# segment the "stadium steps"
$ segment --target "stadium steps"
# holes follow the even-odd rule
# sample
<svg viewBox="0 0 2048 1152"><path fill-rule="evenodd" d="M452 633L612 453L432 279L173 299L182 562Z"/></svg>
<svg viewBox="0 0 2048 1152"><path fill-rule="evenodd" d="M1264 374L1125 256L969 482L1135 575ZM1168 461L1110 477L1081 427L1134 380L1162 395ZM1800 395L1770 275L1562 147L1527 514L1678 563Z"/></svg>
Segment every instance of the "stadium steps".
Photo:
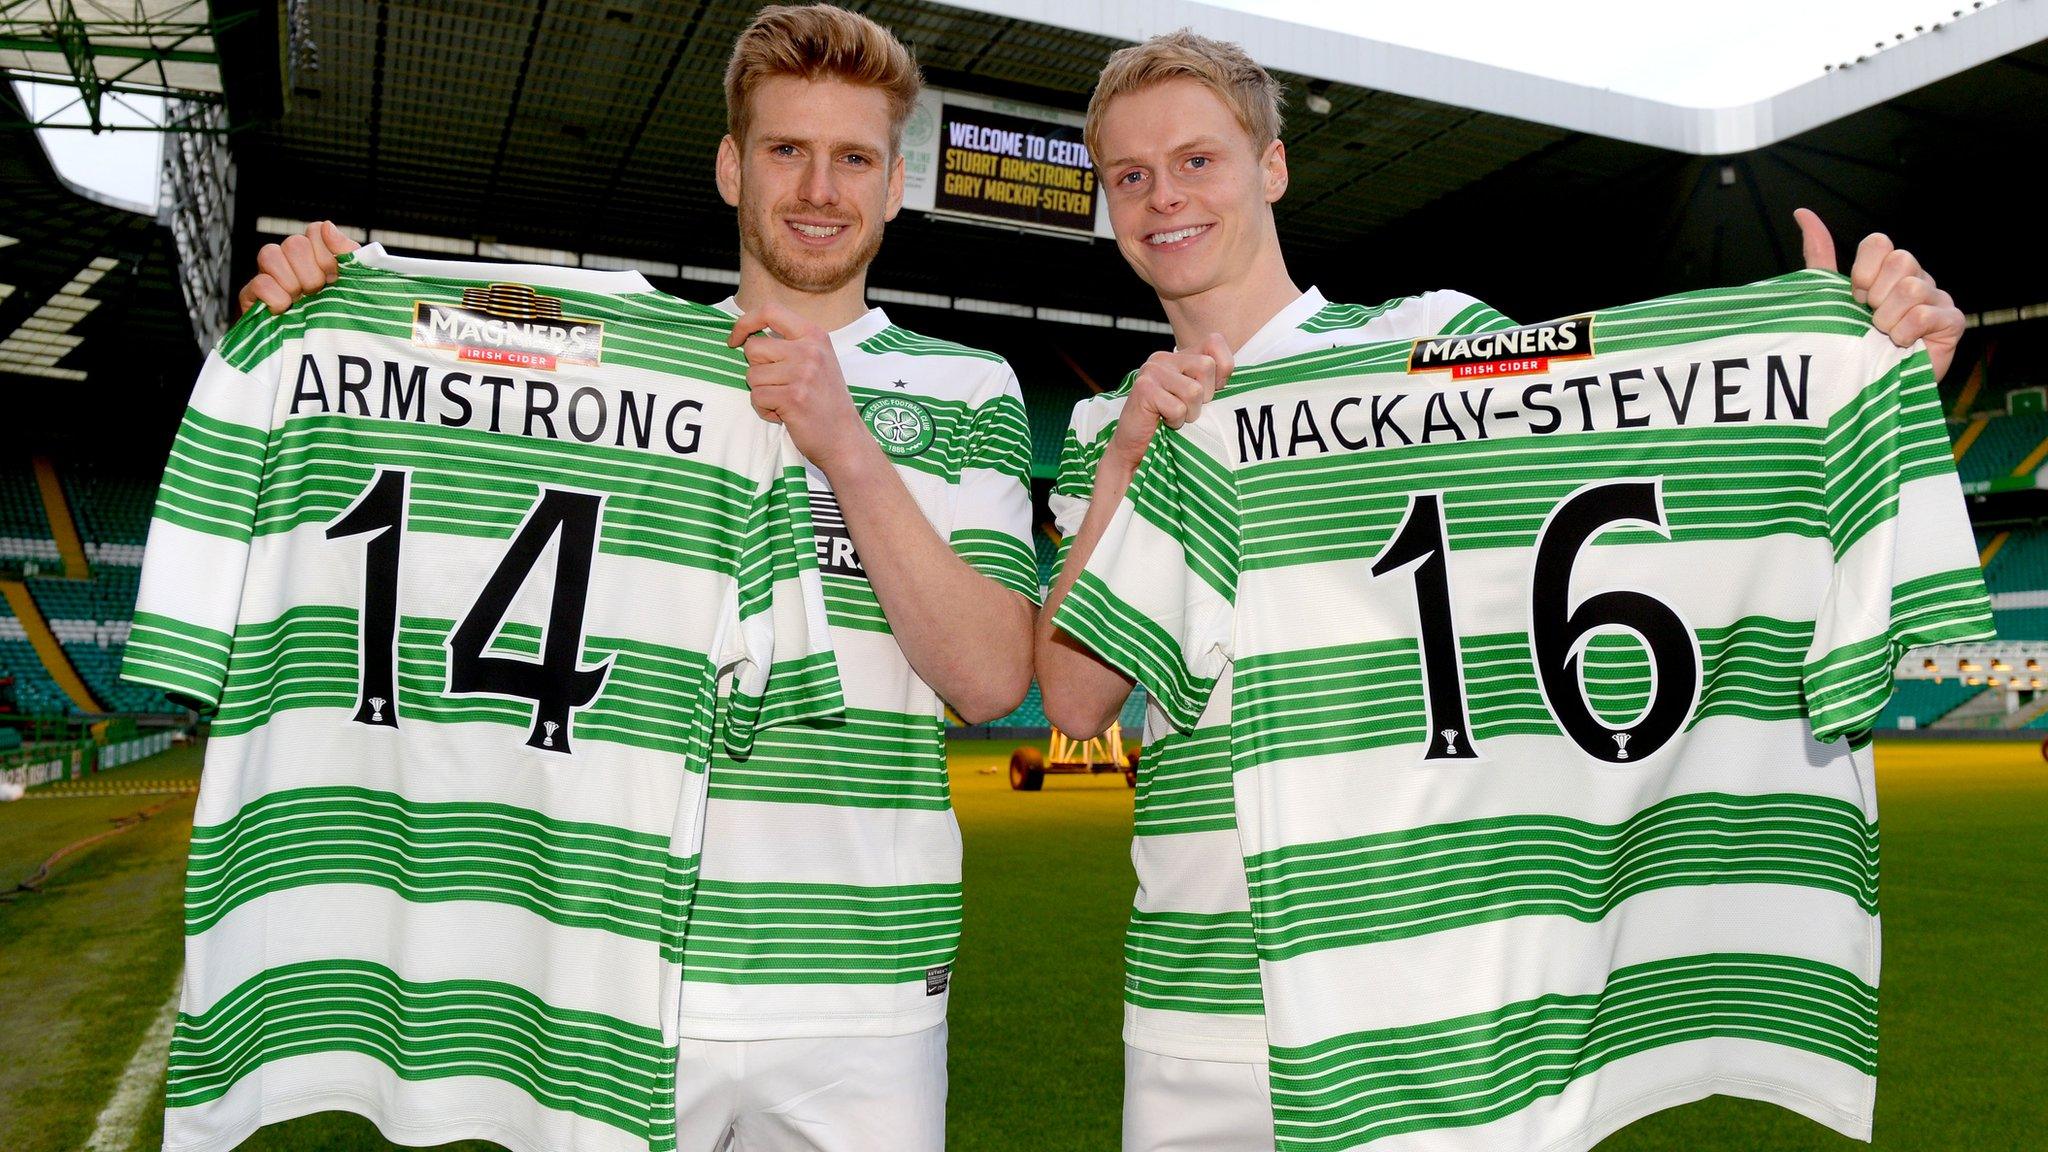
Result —
<svg viewBox="0 0 2048 1152"><path fill-rule="evenodd" d="M104 711L76 669L36 603L26 584L19 580L0 580L0 591L14 616L19 619L29 640L49 677L81 712L96 713Z"/></svg>
<svg viewBox="0 0 2048 1152"><path fill-rule="evenodd" d="M1954 435L1952 453L1954 459L1959 462L1982 434L1989 423L1990 417L1985 415L1979 415L1970 419L1960 432Z"/></svg>
<svg viewBox="0 0 2048 1152"><path fill-rule="evenodd" d="M1973 362L1967 377L1958 394L1949 406L1950 418L1959 421L1967 419L1971 409L1981 394L1985 383L1991 352L1989 348ZM1962 456L1959 449L1956 456ZM1950 378L1954 375L1951 369Z"/></svg>
<svg viewBox="0 0 2048 1152"><path fill-rule="evenodd" d="M82 540L54 465L48 458L36 457L33 461L35 477L49 524L67 578L77 580L88 579L89 569Z"/></svg>
<svg viewBox="0 0 2048 1152"><path fill-rule="evenodd" d="M1994 415L1987 417L1980 433L1970 439L1967 452L1960 454L1957 462L1959 475L1967 492L1980 492L2030 486L2031 475L2048 457L2048 414L2029 413L2020 415Z"/></svg>
<svg viewBox="0 0 2048 1152"><path fill-rule="evenodd" d="M2009 729L2032 729L2048 726L2048 693L2037 693L2034 700L2022 706L2017 712L2009 714L2005 727Z"/></svg>

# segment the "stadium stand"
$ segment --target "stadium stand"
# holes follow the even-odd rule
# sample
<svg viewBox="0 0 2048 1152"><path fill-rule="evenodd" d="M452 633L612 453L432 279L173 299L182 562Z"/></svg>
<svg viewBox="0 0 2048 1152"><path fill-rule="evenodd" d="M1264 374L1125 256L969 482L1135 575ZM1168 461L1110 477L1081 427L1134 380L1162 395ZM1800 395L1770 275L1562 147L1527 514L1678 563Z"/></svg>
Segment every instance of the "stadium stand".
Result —
<svg viewBox="0 0 2048 1152"><path fill-rule="evenodd" d="M1985 690L1982 686L1969 686L1956 678L1938 682L1929 680L1901 680L1896 683L1896 690L1881 716L1877 726L1886 729L1900 728L1901 718L1911 717L1916 728L1930 727L1944 715Z"/></svg>
<svg viewBox="0 0 2048 1152"><path fill-rule="evenodd" d="M152 484L132 478L105 474L93 469L67 466L58 471L63 493L91 565L91 578L79 580L33 575L24 582L81 681L109 711L164 713L176 710L160 691L128 684L120 679L119 670L133 616L140 566L154 494ZM23 711L52 702L51 694L16 693ZM22 650L45 682L51 679L24 638ZM77 708L59 690L53 697L61 712L75 715Z"/></svg>
<svg viewBox="0 0 2048 1152"><path fill-rule="evenodd" d="M1025 699L1016 710L1007 716L991 722L989 727L1002 728L1049 729L1051 725L1044 712L1038 685L1034 680ZM1126 740L1135 740L1142 730L1145 711L1145 693L1143 687L1134 687L1119 716L1119 723L1124 727Z"/></svg>
<svg viewBox="0 0 2048 1152"><path fill-rule="evenodd" d="M1058 551L1058 545L1045 527L1041 526L1033 532L1033 539L1038 575L1039 588L1043 589L1049 586L1055 574L1054 565Z"/></svg>
<svg viewBox="0 0 2048 1152"><path fill-rule="evenodd" d="M0 672L13 677L16 709L23 715L76 715L77 710L51 677L28 638L22 622L13 613L4 600L0 600Z"/></svg>
<svg viewBox="0 0 2048 1152"><path fill-rule="evenodd" d="M61 561L32 469L23 459L0 462L0 568L20 572L56 567Z"/></svg>
<svg viewBox="0 0 2048 1152"><path fill-rule="evenodd" d="M68 466L58 473L92 562L139 568L155 497L155 483L134 478L104 473L89 466Z"/></svg>
<svg viewBox="0 0 2048 1152"><path fill-rule="evenodd" d="M2010 476L2048 443L2048 414L2030 413L2021 415L1996 414L1978 417L1982 422L1982 430L1968 440L1971 424L1949 423L1951 437L1966 447L1958 463L1958 470L1966 490L1979 490L1996 480Z"/></svg>
<svg viewBox="0 0 2048 1152"><path fill-rule="evenodd" d="M67 466L56 473L90 566L90 578L79 580L31 572L25 581L35 605L86 689L109 711L177 711L161 692L121 682L121 662L133 616L143 542L150 533L150 507L156 496L153 483L101 474L93 468ZM28 539L36 546L22 549L35 558L39 572L60 572L59 553L33 470L17 464L0 471L0 539ZM16 707L25 713L79 714L78 706L60 687L31 644L25 625L9 608L0 624L0 667L14 676Z"/></svg>

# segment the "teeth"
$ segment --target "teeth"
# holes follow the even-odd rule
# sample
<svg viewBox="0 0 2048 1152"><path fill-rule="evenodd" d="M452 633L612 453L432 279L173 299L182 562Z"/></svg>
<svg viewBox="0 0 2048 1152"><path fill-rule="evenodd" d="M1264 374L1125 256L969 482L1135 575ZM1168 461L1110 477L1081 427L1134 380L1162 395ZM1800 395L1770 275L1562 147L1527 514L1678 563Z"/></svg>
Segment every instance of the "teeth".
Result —
<svg viewBox="0 0 2048 1152"><path fill-rule="evenodd" d="M794 227L803 234L816 238L826 238L837 235L845 226L823 226L792 222Z"/></svg>
<svg viewBox="0 0 2048 1152"><path fill-rule="evenodd" d="M1170 232L1152 234L1147 238L1149 243L1156 245L1162 245L1171 243L1191 237L1203 231L1207 226L1194 226Z"/></svg>

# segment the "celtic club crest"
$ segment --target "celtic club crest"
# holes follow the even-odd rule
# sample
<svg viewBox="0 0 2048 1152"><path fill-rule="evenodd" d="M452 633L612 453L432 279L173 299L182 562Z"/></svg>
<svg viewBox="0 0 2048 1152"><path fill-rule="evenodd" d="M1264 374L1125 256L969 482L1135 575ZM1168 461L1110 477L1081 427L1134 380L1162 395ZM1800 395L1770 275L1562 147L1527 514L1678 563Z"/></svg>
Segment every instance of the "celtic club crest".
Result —
<svg viewBox="0 0 2048 1152"><path fill-rule="evenodd" d="M885 395L869 401L862 409L862 416L883 451L893 457L913 457L921 454L932 445L936 429L935 420L927 409L916 400L903 396Z"/></svg>

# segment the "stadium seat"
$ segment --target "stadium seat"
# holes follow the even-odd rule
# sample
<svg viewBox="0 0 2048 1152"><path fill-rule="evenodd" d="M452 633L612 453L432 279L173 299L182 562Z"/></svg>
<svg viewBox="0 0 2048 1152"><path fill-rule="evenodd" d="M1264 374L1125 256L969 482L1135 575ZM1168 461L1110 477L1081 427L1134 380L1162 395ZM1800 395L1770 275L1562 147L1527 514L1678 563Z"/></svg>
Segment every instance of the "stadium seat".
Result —
<svg viewBox="0 0 2048 1152"><path fill-rule="evenodd" d="M1982 485L2007 476L2048 439L2048 415L2034 414L2016 416L1999 414L1989 417L1982 432L1969 445L1957 464L1964 486ZM1958 427L1951 425L1952 435Z"/></svg>
<svg viewBox="0 0 2048 1152"><path fill-rule="evenodd" d="M0 601L0 673L13 677L16 709L24 715L77 715L77 710L67 696L50 677L39 656L27 637L22 624L4 601Z"/></svg>
<svg viewBox="0 0 2048 1152"><path fill-rule="evenodd" d="M1882 729L1897 729L1903 717L1912 717L1916 728L1930 727L1941 717L1985 690L1982 686L1970 686L1955 678L1939 682L1924 680L1901 680L1896 683L1895 691L1876 725Z"/></svg>

